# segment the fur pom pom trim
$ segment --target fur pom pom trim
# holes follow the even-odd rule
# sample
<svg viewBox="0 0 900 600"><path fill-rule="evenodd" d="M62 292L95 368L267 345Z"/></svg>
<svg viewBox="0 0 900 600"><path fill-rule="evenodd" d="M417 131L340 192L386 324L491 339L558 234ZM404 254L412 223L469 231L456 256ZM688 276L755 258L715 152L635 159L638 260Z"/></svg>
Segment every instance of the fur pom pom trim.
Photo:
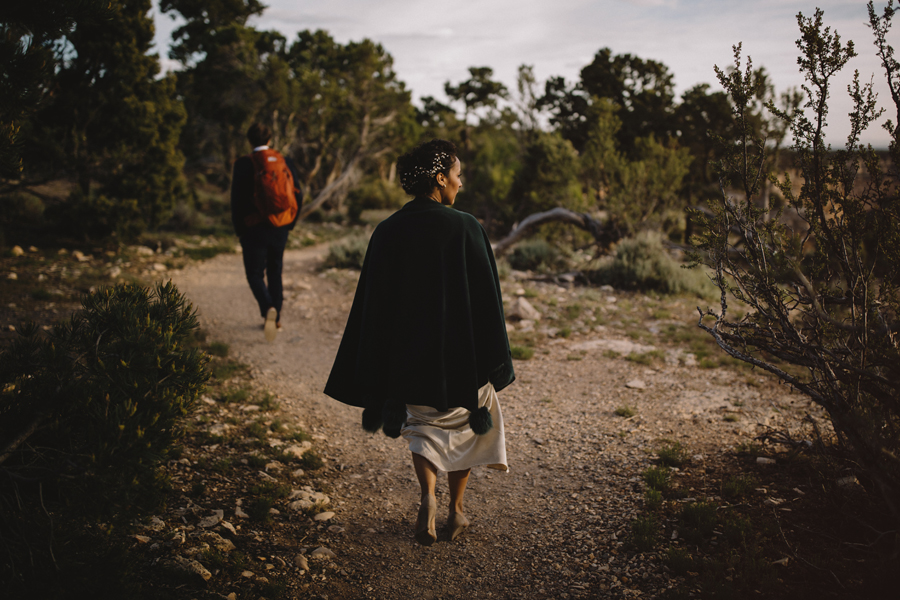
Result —
<svg viewBox="0 0 900 600"><path fill-rule="evenodd" d="M390 401L385 404L382 412L383 424L383 431L386 436L393 438L399 438L401 430L405 425L407 416L406 405L402 403L396 404Z"/></svg>
<svg viewBox="0 0 900 600"><path fill-rule="evenodd" d="M485 405L470 413L469 422L470 426L476 435L483 435L490 431L493 427L492 417L487 407Z"/></svg>
<svg viewBox="0 0 900 600"><path fill-rule="evenodd" d="M362 415L362 425L364 430L370 433L375 433L383 426L382 412L380 408L370 406L364 409Z"/></svg>

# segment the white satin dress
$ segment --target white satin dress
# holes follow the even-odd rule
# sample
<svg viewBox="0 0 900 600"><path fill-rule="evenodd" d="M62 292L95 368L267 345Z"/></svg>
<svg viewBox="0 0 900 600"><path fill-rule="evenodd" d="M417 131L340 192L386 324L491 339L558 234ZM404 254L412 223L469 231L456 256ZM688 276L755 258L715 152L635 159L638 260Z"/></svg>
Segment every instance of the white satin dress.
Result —
<svg viewBox="0 0 900 600"><path fill-rule="evenodd" d="M475 466L483 465L493 469L508 471L503 420L497 393L490 382L479 389L479 407L487 406L492 418L493 428L484 435L475 435L468 423L470 412L464 408L455 408L445 412L440 412L429 406L407 405L407 423L400 433L408 442L410 451L426 458L441 471L449 472L465 470Z"/></svg>

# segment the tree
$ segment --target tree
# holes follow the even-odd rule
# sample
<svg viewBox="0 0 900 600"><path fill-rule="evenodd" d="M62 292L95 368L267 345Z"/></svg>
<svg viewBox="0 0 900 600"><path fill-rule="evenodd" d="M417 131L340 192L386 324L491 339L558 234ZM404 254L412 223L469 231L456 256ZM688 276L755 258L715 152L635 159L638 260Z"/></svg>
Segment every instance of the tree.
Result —
<svg viewBox="0 0 900 600"><path fill-rule="evenodd" d="M299 33L286 56L292 79L298 83L298 91L290 111L291 128L284 130L293 136L289 146L303 173L308 196L315 196L303 209L302 215L329 201L339 208L346 193L366 173L374 172L387 178L394 159L418 138L419 129L409 93L393 71L393 60L381 45L368 40L338 44L324 31Z"/></svg>
<svg viewBox="0 0 900 600"><path fill-rule="evenodd" d="M589 97L606 98L612 100L618 108L617 116L622 124L618 136L619 146L626 155L634 156L636 139L652 135L665 143L673 135L674 91L673 77L666 66L654 60L646 60L629 54L613 55L609 48L602 48L595 56L593 61L582 69L580 87Z"/></svg>
<svg viewBox="0 0 900 600"><path fill-rule="evenodd" d="M524 150L521 166L512 184L508 201L512 213L510 217L515 220L521 220L533 213L561 207L576 211L583 210L587 207L578 180L578 155L570 143L558 134L552 133L541 133Z"/></svg>
<svg viewBox="0 0 900 600"><path fill-rule="evenodd" d="M177 11L187 22L173 32L174 43L170 51L170 57L186 65L191 64L195 56L215 52L222 44L217 38L220 32L234 25L244 27L250 17L262 14L266 7L257 0L160 0L160 9L162 13Z"/></svg>
<svg viewBox="0 0 900 600"><path fill-rule="evenodd" d="M231 169L234 161L247 151L246 131L255 120L270 121L274 111L282 107L278 95L270 94L271 90L289 86L283 55L285 39L276 33L261 32L237 23L229 23L216 29L203 44L205 52L202 59L178 73L178 91L183 100L188 117L181 141L190 169L205 172L207 179L226 187L230 181ZM195 45L183 39L182 44L189 48ZM183 52L173 52L172 56L186 56Z"/></svg>
<svg viewBox="0 0 900 600"><path fill-rule="evenodd" d="M749 59L742 70L740 45L735 47L734 70L715 70L733 105L736 139L722 161L722 190L739 190L735 198L725 193L709 218L704 217L698 247L715 273L714 281L721 290L720 310L702 310L699 326L710 334L727 354L769 372L804 393L828 412L838 438L852 451L859 480L870 490L877 492L900 521L900 348L898 344L900 304L900 200L897 195L900 136L891 122L893 166L885 170L873 148L858 143L861 133L880 116L871 83L861 84L857 72L848 90L855 106L850 115L850 133L843 148L832 150L824 135L834 77L856 54L855 46L824 25L821 9L810 18L797 15L800 31L798 64L804 76L805 112L789 114L770 103L768 109L789 123L803 187L795 195L789 177L768 179L782 193L786 206L799 216L799 220L768 219L758 200L763 188L768 149L756 133L752 113L755 79ZM897 66L885 38L894 10L891 2L880 18L869 3L870 22L889 82L897 81ZM749 306L750 312L738 321L728 320L729 296Z"/></svg>
<svg viewBox="0 0 900 600"><path fill-rule="evenodd" d="M588 137L586 126L592 100L579 85L569 85L563 77L551 77L544 83L544 93L537 101L537 108L548 111L550 115L550 122L563 137L572 143L573 147L579 152L583 149Z"/></svg>
<svg viewBox="0 0 900 600"><path fill-rule="evenodd" d="M715 197L718 192L717 180L714 168L715 162L721 158L721 140L733 139L733 120L730 102L725 92L710 92L709 84L699 84L682 93L681 102L675 110L675 116L679 144L689 150L692 158L688 174L685 180L685 192L689 203Z"/></svg>
<svg viewBox="0 0 900 600"><path fill-rule="evenodd" d="M29 2L8 2L0 10L0 64L4 65L0 85L0 178L17 179L22 175L22 128L28 118L44 101L51 87L49 83L56 63L53 45L65 33L71 30L77 21L90 16L94 18L108 17L109 2L102 0L36 0Z"/></svg>
<svg viewBox="0 0 900 600"><path fill-rule="evenodd" d="M498 99L508 98L508 90L502 83L492 80L493 70L489 67L469 67L470 78L454 86L449 82L445 82L445 92L450 99L462 102L464 107L463 123L465 128L463 132L463 145L465 152L469 152L471 148L469 137L469 118L480 109L486 110L489 116L492 111L497 109Z"/></svg>
<svg viewBox="0 0 900 600"><path fill-rule="evenodd" d="M176 147L185 116L181 103L174 98L174 80L170 77L158 79L159 67L157 56L149 54L154 34L152 19L148 16L151 0L123 0L112 4L107 17L89 16L82 18L57 41L61 50L51 83L52 98L34 115L26 158L26 173L51 173L60 166L75 179L78 187L64 213L70 217L77 215L86 220L103 219L102 213L111 209L116 212L112 229L99 233L104 236L115 231L129 235L146 227L155 227L166 219L174 203L183 193L183 157ZM74 224L64 217L61 224L73 233L80 234L84 219Z"/></svg>

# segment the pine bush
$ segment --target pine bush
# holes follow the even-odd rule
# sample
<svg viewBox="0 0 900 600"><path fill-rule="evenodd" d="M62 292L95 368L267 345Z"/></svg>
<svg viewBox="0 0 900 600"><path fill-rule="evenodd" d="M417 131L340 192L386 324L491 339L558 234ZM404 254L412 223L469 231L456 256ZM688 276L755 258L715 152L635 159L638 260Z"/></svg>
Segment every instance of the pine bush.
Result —
<svg viewBox="0 0 900 600"><path fill-rule="evenodd" d="M45 506L57 524L74 529L78 523L101 519L111 522L135 517L159 498L162 482L157 467L171 452L182 433L181 422L190 412L208 380L205 355L188 344L198 324L192 307L170 282L150 290L133 284L102 289L82 299L83 310L42 336L34 323L19 327L19 336L0 355L0 475L0 539L10 548L48 549L53 560L52 540L40 539L49 530L43 517ZM32 556L31 568L40 564L40 556ZM24 565L7 565L14 573Z"/></svg>

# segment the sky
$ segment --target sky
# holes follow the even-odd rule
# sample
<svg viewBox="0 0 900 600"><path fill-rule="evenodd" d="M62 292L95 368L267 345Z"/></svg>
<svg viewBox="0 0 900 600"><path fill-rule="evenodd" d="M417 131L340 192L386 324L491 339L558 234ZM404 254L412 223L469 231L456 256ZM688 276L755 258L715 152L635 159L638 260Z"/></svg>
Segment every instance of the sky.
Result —
<svg viewBox="0 0 900 600"><path fill-rule="evenodd" d="M598 49L609 47L614 54L630 54L664 63L673 75L677 95L699 83L709 83L715 91L721 89L715 78L714 65L724 68L733 64L732 46L742 42L743 54L770 73L777 93L804 83L796 65L797 13L811 17L817 7L824 10L824 21L845 40L854 40L858 56L850 61L833 89L827 141L835 147L843 145L849 130L847 115L851 108L846 91L855 68L865 83L873 77L880 105L888 109L882 122L897 111L889 106L890 94L872 42L865 0L444 0L426 2L421 0L262 0L270 8L249 23L256 28L279 30L290 42L298 31L323 29L340 43L369 39L381 44L394 60L394 69L416 101L426 95L446 102L444 82L456 84L468 78L468 67L491 66L497 79L514 92L518 66L531 65L540 84L553 75L576 83L581 69L591 62ZM166 67L178 68L165 58L172 33L179 23L159 13L156 1L157 49ZM872 125L862 141L885 148L890 138L879 125ZM900 47L900 22L888 38L894 47ZM880 14L886 0L875 2Z"/></svg>

